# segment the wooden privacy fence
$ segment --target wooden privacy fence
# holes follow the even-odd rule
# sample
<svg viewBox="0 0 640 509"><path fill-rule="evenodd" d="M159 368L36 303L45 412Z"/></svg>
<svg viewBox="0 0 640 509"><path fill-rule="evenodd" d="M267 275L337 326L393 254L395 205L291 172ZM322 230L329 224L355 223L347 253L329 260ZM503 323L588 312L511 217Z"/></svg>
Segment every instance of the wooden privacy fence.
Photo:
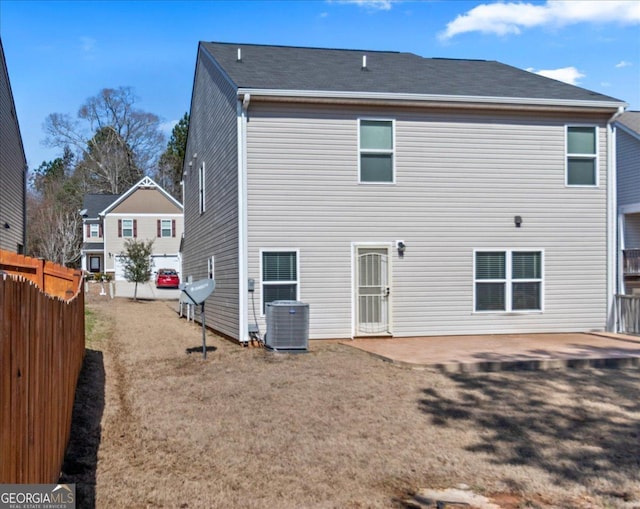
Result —
<svg viewBox="0 0 640 509"><path fill-rule="evenodd" d="M17 270L18 264L11 270L1 267L5 274L0 275L0 483L53 483L58 480L70 432L75 390L84 355L84 295L79 272L39 260L18 257L23 262L30 280L12 274L26 275ZM47 287L59 295L51 296L40 290ZM0 261L13 258L0 250ZM33 273L30 269L37 264L39 268ZM68 290L75 284L72 295ZM59 274L60 282L53 281Z"/></svg>
<svg viewBox="0 0 640 509"><path fill-rule="evenodd" d="M33 258L21 255L8 251L0 250L0 271L14 275L18 275L33 282L44 292L52 296L59 297L65 300L68 300L74 297L78 291L79 286L82 279L82 271L70 269L46 260Z"/></svg>
<svg viewBox="0 0 640 509"><path fill-rule="evenodd" d="M640 334L640 295L616 295L616 309L617 327L619 332L635 334Z"/></svg>

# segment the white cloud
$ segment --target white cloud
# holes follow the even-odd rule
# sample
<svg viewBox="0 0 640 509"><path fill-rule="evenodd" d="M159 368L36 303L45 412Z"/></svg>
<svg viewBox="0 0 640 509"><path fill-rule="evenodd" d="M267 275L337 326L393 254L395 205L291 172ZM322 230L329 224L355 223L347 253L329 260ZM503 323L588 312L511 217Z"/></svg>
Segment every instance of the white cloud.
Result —
<svg viewBox="0 0 640 509"><path fill-rule="evenodd" d="M482 4L459 16L448 24L444 32L440 34L440 39L448 39L460 34L468 32L478 32L497 35L518 34L524 29L539 26L562 26L579 23L603 23L640 24L640 2L620 0L599 1L583 0L549 0L544 4L520 3L502 3Z"/></svg>
<svg viewBox="0 0 640 509"><path fill-rule="evenodd" d="M393 3L396 3L400 0L329 0L329 3L333 3L335 1L336 3L355 4L362 7L372 10L391 10Z"/></svg>
<svg viewBox="0 0 640 509"><path fill-rule="evenodd" d="M629 67L633 65L631 62L625 61L623 60L619 62L619 63L615 65L615 68L620 68Z"/></svg>
<svg viewBox="0 0 640 509"><path fill-rule="evenodd" d="M85 53L92 53L95 48L96 43L96 39L89 37L84 36L86 37L80 37L80 46L81 50Z"/></svg>
<svg viewBox="0 0 640 509"><path fill-rule="evenodd" d="M159 127L161 131L170 136L172 132L174 127L178 124L179 120L172 120L165 122L161 123Z"/></svg>
<svg viewBox="0 0 640 509"><path fill-rule="evenodd" d="M583 78L586 76L573 66L550 70L539 70L537 71L532 68L528 68L527 71L543 76L573 85L577 85L579 79Z"/></svg>

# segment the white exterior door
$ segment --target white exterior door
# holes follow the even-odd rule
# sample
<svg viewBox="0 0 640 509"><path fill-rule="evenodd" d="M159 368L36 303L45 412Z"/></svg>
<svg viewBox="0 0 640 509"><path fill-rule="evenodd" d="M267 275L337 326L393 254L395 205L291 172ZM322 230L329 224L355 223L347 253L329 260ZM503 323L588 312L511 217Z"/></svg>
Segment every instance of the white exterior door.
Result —
<svg viewBox="0 0 640 509"><path fill-rule="evenodd" d="M357 247L356 252L356 291L356 335L386 334L390 332L390 295L391 291L389 273L389 247Z"/></svg>

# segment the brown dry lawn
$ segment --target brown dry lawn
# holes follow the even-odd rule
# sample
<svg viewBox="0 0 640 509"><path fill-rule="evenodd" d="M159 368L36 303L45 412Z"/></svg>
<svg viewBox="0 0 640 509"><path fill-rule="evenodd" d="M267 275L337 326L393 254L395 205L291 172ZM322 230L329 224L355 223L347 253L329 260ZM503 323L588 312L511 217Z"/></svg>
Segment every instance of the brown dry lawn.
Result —
<svg viewBox="0 0 640 509"><path fill-rule="evenodd" d="M208 333L207 344L212 347L205 361L200 351L187 352L201 345L201 327L177 318L173 303L118 299L97 301L88 297L90 330L87 357L78 389L72 437L62 480L78 483L79 507L118 508L157 507L180 508L361 508L415 507L405 502L420 488L452 488L462 483L508 508L640 508L640 369L594 369L462 374L449 374L398 367L339 343L313 342L308 354L273 354L257 348L243 348Z"/></svg>

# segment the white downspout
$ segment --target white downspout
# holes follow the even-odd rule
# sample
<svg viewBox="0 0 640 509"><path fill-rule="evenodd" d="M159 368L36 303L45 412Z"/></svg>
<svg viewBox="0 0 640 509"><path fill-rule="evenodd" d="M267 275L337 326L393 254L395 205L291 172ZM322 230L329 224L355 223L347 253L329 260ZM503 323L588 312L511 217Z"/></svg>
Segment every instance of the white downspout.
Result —
<svg viewBox="0 0 640 509"><path fill-rule="evenodd" d="M239 230L238 232L239 294L239 341L245 344L249 342L248 321L248 234L247 177L247 112L250 102L250 94L246 93L243 98L242 102L238 101L237 111L238 121L238 215Z"/></svg>
<svg viewBox="0 0 640 509"><path fill-rule="evenodd" d="M624 107L620 106L615 114L611 117L607 123L607 237L607 331L615 332L617 328L615 314L615 297L617 289L619 266L618 262L619 258L617 249L618 227L617 192L616 132L616 128L612 125L615 121L624 111Z"/></svg>

